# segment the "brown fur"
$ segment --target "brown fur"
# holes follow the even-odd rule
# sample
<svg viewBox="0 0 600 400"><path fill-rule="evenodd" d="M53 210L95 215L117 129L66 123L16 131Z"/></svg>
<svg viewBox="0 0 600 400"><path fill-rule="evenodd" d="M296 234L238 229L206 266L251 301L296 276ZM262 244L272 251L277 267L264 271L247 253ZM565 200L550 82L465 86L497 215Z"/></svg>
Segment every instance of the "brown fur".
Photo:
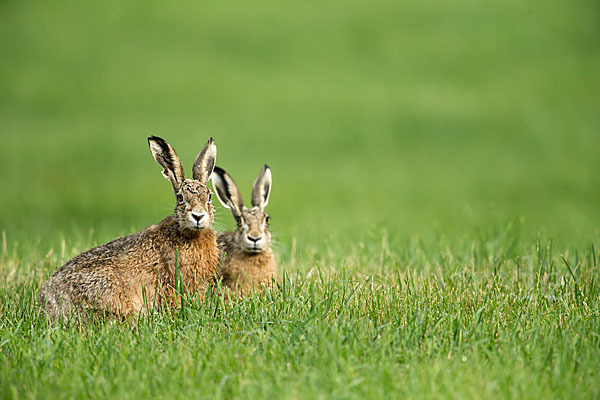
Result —
<svg viewBox="0 0 600 400"><path fill-rule="evenodd" d="M219 257L216 241L216 232L211 229L185 233L180 231L174 217L170 216L159 223L134 234L116 239L104 245L88 250L71 259L54 274L44 286L40 294L40 303L45 305L47 313L54 316L77 310L95 313L102 312L125 317L136 314L159 303L176 305L178 301L176 280L183 278L183 292L202 295L209 280L217 273Z"/></svg>
<svg viewBox="0 0 600 400"><path fill-rule="evenodd" d="M267 203L270 191L270 171L266 165L255 182L253 189L252 201L254 207L250 209L244 207L239 191L232 178L223 170L217 167L213 179L213 184L219 199L223 205L231 210L238 224L236 231L220 233L218 239L219 248L224 259L219 272L219 276L223 286L242 296L247 294L253 290L261 290L263 286L272 287L277 277L277 266L273 252L270 247L271 243L271 235L268 228L268 215L263 211ZM250 238L261 239L255 242Z"/></svg>
<svg viewBox="0 0 600 400"><path fill-rule="evenodd" d="M163 147L153 151L154 157L168 155L177 165L169 165L163 173L173 184L173 188L178 200L174 215L166 218L159 223L134 234L118 238L106 244L88 250L71 259L54 273L41 289L39 301L51 318L75 312L94 315L134 316L158 304L178 305L180 301L177 287L185 294L203 296L204 291L217 272L219 260L219 250L217 246L217 235L211 226L214 219L214 213L206 182L185 179L174 150L163 141ZM210 158L216 157L216 147L213 151L208 145L214 146L211 139L205 148ZM211 170L204 173L204 179L208 179L214 165L202 160ZM205 215L198 221L193 218L193 213Z"/></svg>
<svg viewBox="0 0 600 400"><path fill-rule="evenodd" d="M234 232L229 232L219 233L218 238L219 247L222 253L225 257L219 271L219 276L223 286L235 292L240 295L246 295L253 290L262 290L263 285L268 288L272 287L277 277L277 265L273 252L270 247L258 252L254 252L250 253L241 248L238 244L241 230L239 229Z"/></svg>

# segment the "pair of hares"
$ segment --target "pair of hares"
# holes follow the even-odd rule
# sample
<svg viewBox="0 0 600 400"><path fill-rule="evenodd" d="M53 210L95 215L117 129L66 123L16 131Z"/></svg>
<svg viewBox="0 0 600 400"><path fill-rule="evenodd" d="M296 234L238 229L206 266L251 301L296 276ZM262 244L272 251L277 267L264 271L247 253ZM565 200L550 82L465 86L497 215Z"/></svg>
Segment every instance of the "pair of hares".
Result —
<svg viewBox="0 0 600 400"><path fill-rule="evenodd" d="M255 182L252 193L252 209L245 208L236 185L230 176L222 169L215 166L217 149L211 138L198 155L193 166L193 179L186 179L182 165L174 149L160 137L151 136L148 141L153 156L163 169L162 175L171 182L176 199L175 214L139 232L119 238L81 253L59 268L43 286L39 295L39 303L51 318L78 313L97 316L134 317L156 305L178 306L182 295L201 296L215 279L221 279L223 286L243 295L252 287L258 288L272 283L276 273L276 266L270 246L271 238L268 228L268 218L264 211L269 199L271 184L271 170L265 165ZM211 177L218 197L222 204L231 210L237 222L237 231L218 233L213 229L214 214L208 182Z"/></svg>

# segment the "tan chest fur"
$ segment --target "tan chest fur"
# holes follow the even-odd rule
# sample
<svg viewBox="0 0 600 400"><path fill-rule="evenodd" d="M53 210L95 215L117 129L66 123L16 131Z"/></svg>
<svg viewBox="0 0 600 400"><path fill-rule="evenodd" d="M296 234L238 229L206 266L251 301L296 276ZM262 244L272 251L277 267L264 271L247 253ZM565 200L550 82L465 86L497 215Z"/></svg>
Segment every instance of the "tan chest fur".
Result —
<svg viewBox="0 0 600 400"><path fill-rule="evenodd" d="M274 281L277 277L275 256L270 248L259 254L254 255L246 253L237 249L232 249L226 256L220 271L223 286L224 286L242 295L249 293L252 289L259 290L264 286L271 287Z"/></svg>
<svg viewBox="0 0 600 400"><path fill-rule="evenodd" d="M210 282L214 281L218 271L219 255L216 245L216 233L211 230L203 230L196 237L190 238L184 238L177 243L171 244L175 250L173 256L170 260L163 260L163 265L167 268L163 268L161 272L160 287L163 291L160 295L173 299L178 296L173 296L175 292L183 293L187 295L192 295L203 296L204 291ZM170 299L168 303L174 303Z"/></svg>

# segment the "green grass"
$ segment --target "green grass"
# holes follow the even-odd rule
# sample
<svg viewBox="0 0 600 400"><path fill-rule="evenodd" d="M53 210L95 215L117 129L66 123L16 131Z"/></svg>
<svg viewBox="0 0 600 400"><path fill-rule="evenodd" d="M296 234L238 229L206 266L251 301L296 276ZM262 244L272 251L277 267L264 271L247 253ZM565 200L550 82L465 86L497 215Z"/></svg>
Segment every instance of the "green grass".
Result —
<svg viewBox="0 0 600 400"><path fill-rule="evenodd" d="M594 248L564 259L554 254L550 243L532 248L529 257L511 257L497 253L482 254L478 248L462 257L446 249L439 257L426 255L418 245L414 254L398 254L386 246L358 251L371 260L358 262L351 258L334 272L316 267L308 274L286 274L279 289L235 303L224 303L217 295L200 304L194 302L172 313L158 312L141 319L134 327L126 323L95 326L48 325L35 306L35 286L27 278L0 292L2 368L2 395L15 398L58 397L183 398L194 397L217 398L242 397L314 398L319 397L350 398L414 397L517 398L529 397L592 398L600 396L598 365L600 341L598 258ZM383 275L357 272L365 268L381 269L382 263L403 265Z"/></svg>
<svg viewBox="0 0 600 400"><path fill-rule="evenodd" d="M91 3L68 1L57 4L25 0L0 3L0 183L0 398L195 398L436 398L600 398L599 260L600 234L600 97L599 8L596 1L398 1L239 2L165 4L143 1ZM177 150L187 170L209 136L216 138L219 165L231 172L248 201L252 181L265 162L273 169L273 190L269 207L282 277L279 289L233 304L223 304L218 296L171 313L159 311L137 323L94 326L49 325L39 316L35 300L41 283L64 262L85 249L155 223L171 212L175 201L147 147L146 137L153 134L166 138ZM216 227L229 230L235 225L227 210L218 206Z"/></svg>

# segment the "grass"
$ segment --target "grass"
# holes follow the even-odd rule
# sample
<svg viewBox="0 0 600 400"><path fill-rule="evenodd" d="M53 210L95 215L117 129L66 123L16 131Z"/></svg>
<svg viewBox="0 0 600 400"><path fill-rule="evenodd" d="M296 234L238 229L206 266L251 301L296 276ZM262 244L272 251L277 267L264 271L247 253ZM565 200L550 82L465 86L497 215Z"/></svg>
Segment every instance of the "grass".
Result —
<svg viewBox="0 0 600 400"><path fill-rule="evenodd" d="M383 398L600 398L599 337L600 156L598 4L592 1L467 1L395 2L386 0L273 3L269 1L165 4L144 1L106 2L97 5L67 0L58 4L28 0L0 3L0 142L0 232L0 398L192 398ZM172 312L155 312L135 325L113 323L99 326L50 325L40 317L35 299L42 282L64 262L85 249L157 222L171 212L175 201L145 143L151 133L166 138L178 152L187 170L209 135L218 145L217 164L230 171L248 202L252 181L264 163L271 165L274 185L269 207L281 277L279 289L235 303L225 303L217 296ZM217 207L217 229L232 229L234 222L227 210Z"/></svg>
<svg viewBox="0 0 600 400"><path fill-rule="evenodd" d="M92 397L217 398L253 396L286 398L327 397L344 398L419 397L504 398L527 397L593 398L600 395L597 361L600 356L598 258L594 248L563 258L552 251L552 244L538 244L529 257L508 257L504 254L483 255L476 250L463 258L447 249L437 258L422 253L397 254L385 246L362 253L374 260L366 264L375 270L383 253L387 264L396 263L404 266L384 275L359 273L365 264L350 261L334 272L316 267L308 274L285 274L278 289L234 303L224 303L219 296L210 297L202 303L193 302L174 312L158 312L141 319L136 326L115 323L97 326L50 325L42 318L35 304L36 287L27 279L0 292L2 316L2 395L17 398L57 397ZM424 266L419 272L412 265Z"/></svg>

